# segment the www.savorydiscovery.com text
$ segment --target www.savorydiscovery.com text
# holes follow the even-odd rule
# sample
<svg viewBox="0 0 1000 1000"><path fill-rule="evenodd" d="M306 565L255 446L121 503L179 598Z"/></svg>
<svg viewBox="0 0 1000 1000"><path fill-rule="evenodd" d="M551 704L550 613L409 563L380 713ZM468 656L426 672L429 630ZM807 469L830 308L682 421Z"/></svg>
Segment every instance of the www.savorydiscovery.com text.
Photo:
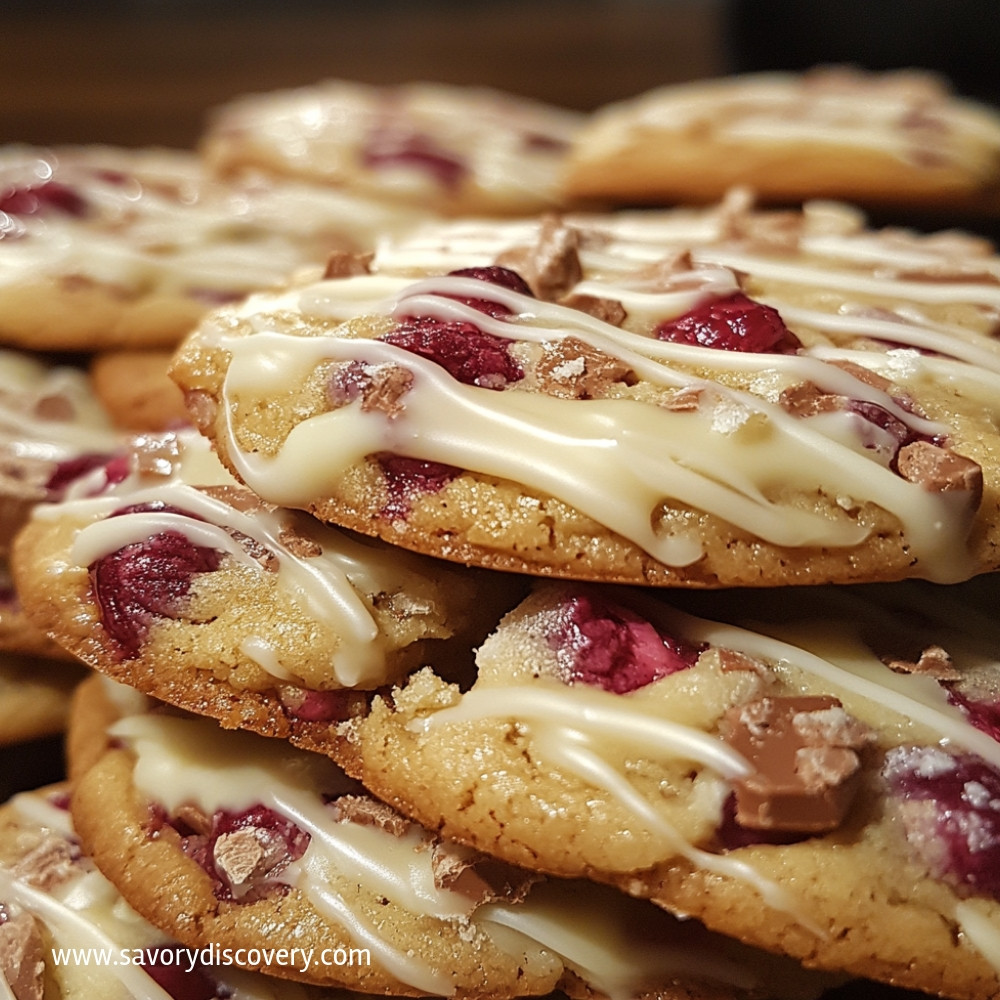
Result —
<svg viewBox="0 0 1000 1000"><path fill-rule="evenodd" d="M131 966L172 966L190 972L199 967L212 966L233 966L244 968L287 967L303 972L322 967L371 966L371 953L367 948L232 948L213 944L197 949L174 946L142 948L52 948L53 965L69 966L74 965L120 967Z"/></svg>

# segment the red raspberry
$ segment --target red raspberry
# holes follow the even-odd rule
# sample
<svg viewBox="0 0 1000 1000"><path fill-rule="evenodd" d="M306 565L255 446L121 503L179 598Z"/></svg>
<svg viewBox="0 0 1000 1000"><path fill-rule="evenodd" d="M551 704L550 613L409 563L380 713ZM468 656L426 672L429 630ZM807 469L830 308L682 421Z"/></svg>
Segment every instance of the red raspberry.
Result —
<svg viewBox="0 0 1000 1000"><path fill-rule="evenodd" d="M161 945L155 948L146 949L140 964L145 972L174 1000L215 1000L222 995L219 984L211 978L207 970L199 963L192 966L189 949L178 946ZM172 951L175 956L168 964L165 960L167 953Z"/></svg>
<svg viewBox="0 0 1000 1000"><path fill-rule="evenodd" d="M459 269L449 272L449 276L466 277L476 279L503 287L526 296L534 297L530 288L521 276L513 270L499 266L485 266ZM500 318L510 315L510 310L503 304L486 299L471 297L449 296L455 300L470 306L495 318Z"/></svg>
<svg viewBox="0 0 1000 1000"><path fill-rule="evenodd" d="M724 350L754 353L794 354L802 345L800 341L786 326L776 310L738 292L727 297L706 302L680 317L662 323L654 330L657 339L674 343Z"/></svg>
<svg viewBox="0 0 1000 1000"><path fill-rule="evenodd" d="M413 500L421 495L439 492L462 471L453 466L390 454L384 453L377 456L377 460L384 475L389 497L387 504L380 512L380 517L390 520L405 520L411 509Z"/></svg>
<svg viewBox="0 0 1000 1000"><path fill-rule="evenodd" d="M130 544L95 561L89 568L90 579L105 630L123 660L138 657L154 618L180 618L184 598L188 594L194 574L218 570L223 554L212 548L194 545L181 532L167 531L155 534L140 542ZM169 511L191 517L196 516L161 503L151 503L123 508L111 516L144 511Z"/></svg>
<svg viewBox="0 0 1000 1000"><path fill-rule="evenodd" d="M439 185L449 191L457 189L468 172L465 162L452 153L437 146L431 137L422 133L391 127L380 127L369 134L361 152L361 158L364 165L375 169L400 166L417 168L433 177Z"/></svg>
<svg viewBox="0 0 1000 1000"><path fill-rule="evenodd" d="M54 209L65 214L76 217L82 217L87 213L88 205L81 195L73 189L57 181L51 180L40 184L3 190L0 194L0 211L12 215L34 215L49 209Z"/></svg>
<svg viewBox="0 0 1000 1000"><path fill-rule="evenodd" d="M1000 775L979 757L969 754L951 755L939 747L896 747L888 752L882 774L902 816L908 845L914 857L924 864L932 875L953 885L961 895L983 895L1000 900Z"/></svg>
<svg viewBox="0 0 1000 1000"><path fill-rule="evenodd" d="M619 694L636 690L666 676L693 666L705 645L693 644L666 634L630 609L589 593L582 592L573 596L563 608L558 631L548 637L549 646L555 650L566 683L585 683Z"/></svg>

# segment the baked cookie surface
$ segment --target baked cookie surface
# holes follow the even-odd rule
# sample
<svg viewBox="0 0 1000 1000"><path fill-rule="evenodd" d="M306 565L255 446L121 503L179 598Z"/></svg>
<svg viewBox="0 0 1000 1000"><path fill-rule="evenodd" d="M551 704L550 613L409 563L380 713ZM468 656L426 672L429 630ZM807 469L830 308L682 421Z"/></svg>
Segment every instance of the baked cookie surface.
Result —
<svg viewBox="0 0 1000 1000"><path fill-rule="evenodd" d="M32 656L0 652L0 746L18 743L62 732L67 718L72 691L85 674L79 665Z"/></svg>
<svg viewBox="0 0 1000 1000"><path fill-rule="evenodd" d="M920 210L996 213L1000 188L1000 117L994 109L957 98L944 80L922 71L869 73L840 66L796 74L757 74L669 86L599 109L576 135L564 182L570 196L606 199L614 204L711 202L736 183L753 187L763 201L786 203L825 197L848 199L867 206L892 206Z"/></svg>
<svg viewBox="0 0 1000 1000"><path fill-rule="evenodd" d="M207 720L171 715L137 704L133 694L90 681L77 702L70 763L78 780L71 807L85 846L131 904L193 948L209 940L221 946L295 943L300 947L366 951L353 965L269 970L293 978L337 982L403 995L488 996L537 995L558 985L574 996L662 997L666 1000L815 996L830 980L704 931L696 922L677 922L650 906L603 887L581 882L554 883L440 840L366 795L326 759L244 733L224 733Z"/></svg>
<svg viewBox="0 0 1000 1000"><path fill-rule="evenodd" d="M136 437L130 454L119 456L109 466L112 485L97 493L46 505L18 537L14 562L22 605L35 626L87 664L145 692L192 711L274 736L325 734L330 723L363 708L366 692L396 681L423 662L453 656L458 666L467 661L470 644L487 632L490 617L519 600L518 582L439 563L321 524L305 514L266 504L228 476L201 437L189 430Z"/></svg>
<svg viewBox="0 0 1000 1000"><path fill-rule="evenodd" d="M443 835L552 874L606 880L757 946L790 954L804 963L955 998L993 998L1000 974L1000 886L996 882L1000 754L996 709L997 629L989 614L993 581L982 580L982 600L974 602L968 584L953 589L908 582L880 588L811 588L676 595L707 615L679 611L649 591L547 582L505 619L478 652L478 679L468 691L443 682L427 669L339 729L343 740L330 751L376 795Z"/></svg>
<svg viewBox="0 0 1000 1000"><path fill-rule="evenodd" d="M570 142L584 116L496 90L428 83L383 87L332 79L314 86L242 97L217 110L203 138L201 152L209 166L224 174L250 166L318 182L363 195L429 207L446 214L523 215L563 205L560 171Z"/></svg>
<svg viewBox="0 0 1000 1000"><path fill-rule="evenodd" d="M66 656L60 648L33 626L23 612L9 569L8 560L12 540L36 504L58 500L64 493L68 481L107 461L122 442L95 396L92 385L83 372L69 365L55 364L24 352L0 350L0 650L51 657Z"/></svg>
<svg viewBox="0 0 1000 1000"><path fill-rule="evenodd" d="M994 278L999 265L989 246L970 237L869 230L851 210L817 205L801 213L759 213L737 197L705 213L571 217L490 227L460 222L382 245L372 262L345 262L326 280L214 312L177 353L172 369L200 429L212 437L224 462L260 496L442 558L516 572L693 587L891 580L911 576L954 582L1000 562L1000 503L996 409L1000 353L993 336L1000 305Z"/></svg>
<svg viewBox="0 0 1000 1000"><path fill-rule="evenodd" d="M10 145L0 150L0 236L0 343L41 350L94 350L100 348L173 346L211 306L240 298L251 290L272 286L303 266L322 263L329 251L366 248L377 234L411 224L421 213L303 184L280 183L251 175L228 184L208 178L194 154L176 150L131 150L108 147L73 147L50 150Z"/></svg>
<svg viewBox="0 0 1000 1000"><path fill-rule="evenodd" d="M181 1000L185 998L244 997L248 1000L360 1000L359 995L302 985L237 969L219 951L216 964L204 963L213 950L184 949L142 918L123 899L82 850L68 810L70 787L62 784L22 793L0 806L0 986L17 1000L85 1000L97 996L118 1000Z"/></svg>

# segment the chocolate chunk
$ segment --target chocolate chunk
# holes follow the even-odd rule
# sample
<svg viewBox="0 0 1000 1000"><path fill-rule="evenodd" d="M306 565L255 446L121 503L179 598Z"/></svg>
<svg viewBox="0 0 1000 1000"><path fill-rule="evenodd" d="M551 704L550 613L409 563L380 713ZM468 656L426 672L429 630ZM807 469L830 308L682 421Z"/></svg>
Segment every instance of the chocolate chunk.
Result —
<svg viewBox="0 0 1000 1000"><path fill-rule="evenodd" d="M288 849L284 842L269 831L259 827L247 827L219 835L214 844L213 857L216 870L229 884L234 898L239 899L254 887L253 883L266 877L289 860Z"/></svg>
<svg viewBox="0 0 1000 1000"><path fill-rule="evenodd" d="M406 833L412 825L410 821L386 804L365 795L344 794L338 797L332 805L338 820L368 826L372 826L398 837Z"/></svg>
<svg viewBox="0 0 1000 1000"><path fill-rule="evenodd" d="M13 875L45 893L78 875L77 866L80 856L79 849L61 837L53 835L46 838L28 853L10 867Z"/></svg>
<svg viewBox="0 0 1000 1000"><path fill-rule="evenodd" d="M17 1000L42 1000L44 993L44 976L45 966L42 939L37 925L33 917L25 912L9 917L0 924L0 972Z"/></svg>
<svg viewBox="0 0 1000 1000"><path fill-rule="evenodd" d="M923 674L940 681L961 679L962 674L954 666L951 656L941 646L931 645L921 651L918 657L907 657L888 655L882 657L882 662L895 672Z"/></svg>
<svg viewBox="0 0 1000 1000"><path fill-rule="evenodd" d="M926 441L916 441L901 447L897 459L897 468L902 477L934 492L967 492L971 495L974 508L978 508L982 498L983 488L983 473L978 463L954 452Z"/></svg>
<svg viewBox="0 0 1000 1000"><path fill-rule="evenodd" d="M370 253L355 253L343 251L335 251L329 255L323 275L324 279L331 279L342 278L370 273L370 265L374 255Z"/></svg>
<svg viewBox="0 0 1000 1000"><path fill-rule="evenodd" d="M470 910L493 900L502 900L508 903L520 902L525 898L532 885L541 879L540 875L529 872L462 846L438 841L432 849L432 867L436 887L463 895L471 901Z"/></svg>
<svg viewBox="0 0 1000 1000"><path fill-rule="evenodd" d="M733 748L744 755L755 770L736 782L736 819L741 826L751 829L820 833L836 829L844 819L856 791L861 773L858 751L874 739L868 727L846 713L837 699L827 696L769 697L728 710L724 735Z"/></svg>
<svg viewBox="0 0 1000 1000"><path fill-rule="evenodd" d="M582 269L578 254L580 235L578 230L565 224L559 216L549 215L543 219L537 243L531 248L513 248L500 255L494 263L515 269L524 279L538 298L547 301L556 301L566 294L582 279Z"/></svg>
<svg viewBox="0 0 1000 1000"><path fill-rule="evenodd" d="M572 293L559 299L559 304L571 308L581 311L613 326L620 327L628 314L619 300Z"/></svg>
<svg viewBox="0 0 1000 1000"><path fill-rule="evenodd" d="M611 384L618 382L630 384L634 377L628 365L613 356L604 353L575 337L568 337L563 340L545 345L543 356L536 367L536 378L540 389L547 394L563 398L580 399L602 398Z"/></svg>

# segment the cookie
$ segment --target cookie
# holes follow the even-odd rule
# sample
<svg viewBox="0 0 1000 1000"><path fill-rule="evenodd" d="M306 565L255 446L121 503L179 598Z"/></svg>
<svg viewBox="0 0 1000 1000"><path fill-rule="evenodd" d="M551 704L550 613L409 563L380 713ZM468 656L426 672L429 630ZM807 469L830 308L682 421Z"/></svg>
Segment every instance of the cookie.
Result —
<svg viewBox="0 0 1000 1000"><path fill-rule="evenodd" d="M170 351L123 351L103 352L92 359L89 370L95 394L116 427L126 431L160 431L188 423L188 418L181 393L166 373L172 356Z"/></svg>
<svg viewBox="0 0 1000 1000"><path fill-rule="evenodd" d="M96 399L91 385L84 372L67 365L49 364L38 357L22 352L0 350L0 651L64 658L64 651L29 623L23 612L9 572L8 557L12 540L36 504L54 501L63 495L68 479L86 473L91 466L103 464L120 445L120 439Z"/></svg>
<svg viewBox="0 0 1000 1000"><path fill-rule="evenodd" d="M223 175L251 167L321 183L356 194L430 208L451 215L525 215L562 205L561 170L571 140L585 116L518 96L484 88L418 82L400 86L380 86L330 79L309 87L244 96L216 110L202 139L201 152L209 166Z"/></svg>
<svg viewBox="0 0 1000 1000"><path fill-rule="evenodd" d="M0 988L18 1000L82 1000L96 996L125 1000L237 996L273 1000L361 1000L359 995L304 986L240 970L211 948L199 953L179 946L133 911L82 850L68 810L70 786L61 784L19 794L0 806Z"/></svg>
<svg viewBox="0 0 1000 1000"><path fill-rule="evenodd" d="M21 602L33 624L82 661L115 678L180 707L269 735L324 739L331 722L364 708L365 693L396 681L424 662L452 657L457 671L467 662L470 644L486 634L494 616L520 599L520 583L434 562L321 524L302 512L274 508L231 479L200 436L190 430L137 437L130 455L113 461L108 490L40 508L16 542L14 563Z"/></svg>
<svg viewBox="0 0 1000 1000"><path fill-rule="evenodd" d="M0 343L41 350L92 351L96 349L169 347L176 343L212 305L241 298L249 291L272 285L300 267L320 264L332 250L363 249L380 233L411 224L421 213L303 184L279 183L253 175L227 184L208 178L194 154L169 150L132 150L104 147L75 147L53 150L11 145L0 150Z"/></svg>
<svg viewBox="0 0 1000 1000"><path fill-rule="evenodd" d="M602 199L611 204L661 204L712 202L734 184L750 185L763 201L788 203L823 197L848 199L871 207L995 214L1000 203L1000 118L995 109L956 97L945 80L923 71L868 72L842 67L826 67L800 74L782 73L739 76L664 87L599 109L575 137L566 172L565 187L571 197Z"/></svg>
<svg viewBox="0 0 1000 1000"><path fill-rule="evenodd" d="M0 746L23 742L62 732L68 712L72 691L84 675L83 669L77 665L37 657L0 652Z"/></svg>
<svg viewBox="0 0 1000 1000"><path fill-rule="evenodd" d="M424 670L339 729L343 742L330 750L373 793L435 831L514 862L566 877L585 875L614 884L759 947L783 952L809 964L949 997L985 1000L1000 990L1000 883L996 882L1000 772L996 698L998 630L991 616L996 580L983 584L982 608L976 611L967 585L944 588L916 582L873 588L803 588L676 595L672 606L655 592L572 583L543 583L479 648L477 681L465 691ZM713 617L678 609L681 600Z"/></svg>
<svg viewBox="0 0 1000 1000"><path fill-rule="evenodd" d="M1000 303L995 279L1000 263L987 244L969 237L867 230L855 211L819 205L800 213L759 213L737 197L708 212L557 219L474 231L462 223L383 247L369 264L212 314L178 351L171 370L200 429L213 438L224 462L261 497L426 554L500 570L631 583L699 587L891 580L914 576L951 583L1000 564L1000 502L996 424L1000 353L994 337Z"/></svg>
<svg viewBox="0 0 1000 1000"><path fill-rule="evenodd" d="M359 955L353 964L270 969L279 975L411 995L477 996L537 995L559 985L575 996L661 997L667 1000L815 996L830 980L704 931L696 922L680 922L622 894L586 882L551 882L440 840L364 794L327 759L247 734L222 732L207 720L172 715L138 703L134 693L92 680L83 688L74 716L75 741L90 765L79 774L71 808L84 844L132 906L190 947L259 947L261 943Z"/></svg>

